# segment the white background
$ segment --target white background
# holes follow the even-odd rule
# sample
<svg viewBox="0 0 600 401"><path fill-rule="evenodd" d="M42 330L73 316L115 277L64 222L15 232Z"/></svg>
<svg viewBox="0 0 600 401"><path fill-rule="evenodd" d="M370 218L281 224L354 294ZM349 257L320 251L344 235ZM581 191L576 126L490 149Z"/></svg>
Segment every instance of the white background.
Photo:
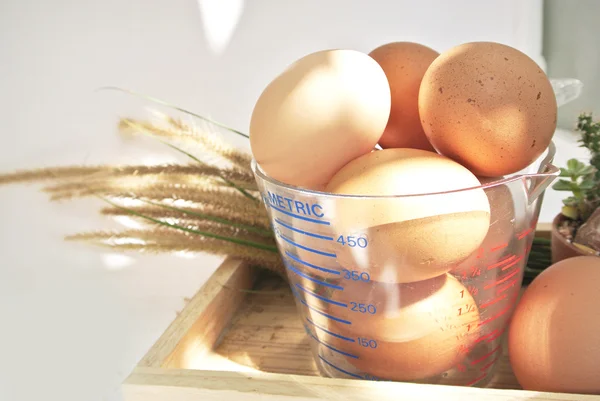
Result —
<svg viewBox="0 0 600 401"><path fill-rule="evenodd" d="M544 67L541 49L541 1L395 1L363 2L343 0L328 1L208 0L77 0L2 0L0 10L0 171L73 163L140 162L171 158L171 154L161 147L121 141L115 133L116 117L140 112L146 105L115 93L95 92L99 86L114 85L154 95L246 131L252 107L263 86L288 64L306 53L326 48L347 47L365 51L392 40L415 40L441 51L465 41L494 40L521 48ZM110 225L96 216L97 202L50 204L36 186L0 187L1 218L0 265L0 400L120 400L119 384L183 306L183 297L193 295L222 258L205 256L192 260L173 257L134 256L127 260L83 245L62 242L63 235ZM569 132L558 132L555 138L558 148L557 165L574 155L584 155ZM549 221L557 212L562 195L548 191L540 221ZM248 143L238 138L231 138L237 145L246 147Z"/></svg>

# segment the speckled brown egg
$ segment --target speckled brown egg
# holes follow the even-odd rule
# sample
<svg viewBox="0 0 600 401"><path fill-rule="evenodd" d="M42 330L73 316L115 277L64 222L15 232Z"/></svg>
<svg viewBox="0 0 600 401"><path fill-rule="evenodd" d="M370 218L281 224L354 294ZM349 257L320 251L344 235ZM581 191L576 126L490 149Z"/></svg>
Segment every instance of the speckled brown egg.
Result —
<svg viewBox="0 0 600 401"><path fill-rule="evenodd" d="M513 198L510 187L506 185L496 185L484 189L490 203L490 223L488 232L481 246L464 261L452 269L450 272L466 281L478 271L483 270L502 259L512 239L515 235L515 210ZM494 178L480 178L481 184L489 184L500 180L504 177L496 177Z"/></svg>
<svg viewBox="0 0 600 401"><path fill-rule="evenodd" d="M436 153L418 149L398 148L388 148L361 156L344 166L327 185L326 191L336 194L358 196L337 198L330 208L335 241L337 263L348 268L368 272L373 280L400 283L419 281L444 274L467 257L480 246L488 231L490 214L489 201L478 180L471 172L457 162ZM372 196L366 200L359 196ZM471 188L463 191L456 190Z"/></svg>
<svg viewBox="0 0 600 401"><path fill-rule="evenodd" d="M364 372L382 379L395 380L417 380L429 378L447 371L463 360L477 337L479 314L476 304L468 290L456 279L449 275L442 275L432 279L408 284L365 283L353 282L346 285L343 291L336 291L331 299L348 307L330 304L328 313L351 324L334 321L328 326L331 332L342 336L332 336L324 340L348 354L348 362Z"/></svg>
<svg viewBox="0 0 600 401"><path fill-rule="evenodd" d="M441 54L430 66L424 76L419 93L419 112L425 133L434 148L440 153L461 163L477 175L491 177L512 174L526 167L544 152L549 145L556 128L557 104L551 83L542 69L529 57L517 49L502 44L490 42L473 42L457 46Z"/></svg>
<svg viewBox="0 0 600 401"><path fill-rule="evenodd" d="M515 310L510 327L508 339L510 360L515 374L520 384L527 390L559 392L600 394L600 310L599 306L600 294L600 258L596 256L580 256L562 260L552 265L535 278L525 291Z"/></svg>
<svg viewBox="0 0 600 401"><path fill-rule="evenodd" d="M411 42L392 42L380 46L368 53L383 69L388 79L391 92L391 108L389 120L379 143L382 148L414 148L433 151L434 149L425 135L420 120L418 106L418 97L420 84L427 69L440 53L426 46Z"/></svg>

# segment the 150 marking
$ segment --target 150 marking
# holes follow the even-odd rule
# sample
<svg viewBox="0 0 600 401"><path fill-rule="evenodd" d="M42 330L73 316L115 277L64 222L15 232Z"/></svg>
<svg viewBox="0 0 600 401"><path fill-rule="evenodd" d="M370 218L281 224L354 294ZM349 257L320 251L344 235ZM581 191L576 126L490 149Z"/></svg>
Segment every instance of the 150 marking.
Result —
<svg viewBox="0 0 600 401"><path fill-rule="evenodd" d="M368 246L368 241L365 237L361 237L349 236L340 235L337 239L337 242L344 246L354 247L365 248Z"/></svg>
<svg viewBox="0 0 600 401"><path fill-rule="evenodd" d="M375 349L376 347L377 349L377 344L376 340L360 337L357 338L358 345L359 343L362 347Z"/></svg>

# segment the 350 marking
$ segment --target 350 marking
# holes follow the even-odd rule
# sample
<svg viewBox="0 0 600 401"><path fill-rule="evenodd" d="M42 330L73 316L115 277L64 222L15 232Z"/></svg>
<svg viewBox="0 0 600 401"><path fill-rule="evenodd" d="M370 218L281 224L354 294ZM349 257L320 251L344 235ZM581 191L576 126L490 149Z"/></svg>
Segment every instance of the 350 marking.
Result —
<svg viewBox="0 0 600 401"><path fill-rule="evenodd" d="M349 236L340 235L337 239L337 242L344 246L354 247L365 248L368 246L368 241L365 237L361 237Z"/></svg>
<svg viewBox="0 0 600 401"><path fill-rule="evenodd" d="M355 281L359 281L368 282L370 281L370 277L368 273L351 270L343 269L342 271L344 275L343 278Z"/></svg>
<svg viewBox="0 0 600 401"><path fill-rule="evenodd" d="M376 313L376 307L372 304L359 303L355 302L350 302L352 312L353 311L357 311L355 312L374 314Z"/></svg>

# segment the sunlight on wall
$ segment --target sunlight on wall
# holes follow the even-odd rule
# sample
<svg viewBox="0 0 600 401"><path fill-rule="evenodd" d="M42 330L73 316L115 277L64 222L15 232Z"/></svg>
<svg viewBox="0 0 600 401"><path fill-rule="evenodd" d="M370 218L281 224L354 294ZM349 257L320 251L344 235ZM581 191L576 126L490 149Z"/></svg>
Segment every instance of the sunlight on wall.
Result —
<svg viewBox="0 0 600 401"><path fill-rule="evenodd" d="M131 265L135 262L135 259L129 256L121 254L112 253L102 254L102 260L107 270L120 270Z"/></svg>
<svg viewBox="0 0 600 401"><path fill-rule="evenodd" d="M208 46L214 54L222 54L227 47L241 18L243 12L245 0L197 0L199 5L202 22L205 35Z"/></svg>

